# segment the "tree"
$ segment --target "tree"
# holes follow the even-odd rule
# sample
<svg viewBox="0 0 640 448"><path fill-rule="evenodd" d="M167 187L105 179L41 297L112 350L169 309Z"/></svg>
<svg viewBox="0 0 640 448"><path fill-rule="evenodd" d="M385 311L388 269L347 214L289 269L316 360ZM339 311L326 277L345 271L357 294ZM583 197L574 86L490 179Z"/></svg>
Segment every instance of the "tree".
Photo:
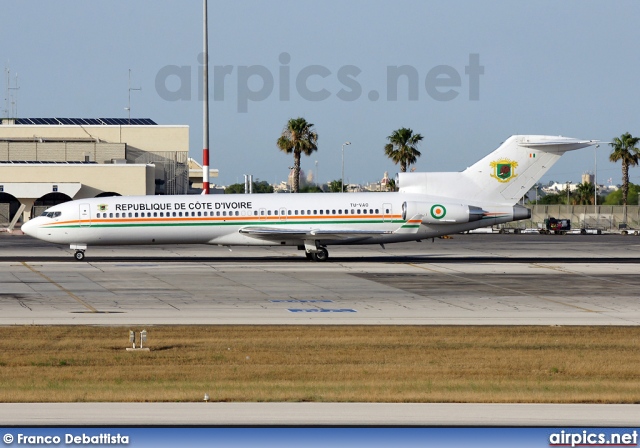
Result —
<svg viewBox="0 0 640 448"><path fill-rule="evenodd" d="M587 182L576 185L576 189L573 198L573 205L586 205L593 204L594 192L594 184Z"/></svg>
<svg viewBox="0 0 640 448"><path fill-rule="evenodd" d="M307 185L301 188L300 187L300 192L303 193L322 193L323 191L319 186L315 185Z"/></svg>
<svg viewBox="0 0 640 448"><path fill-rule="evenodd" d="M635 146L640 140L640 138L632 137L630 133L627 132L619 137L614 138L613 142L608 144L613 148L609 158L611 162L622 161L622 205L627 205L629 186L629 167L632 166L638 165L640 157L640 150Z"/></svg>
<svg viewBox="0 0 640 448"><path fill-rule="evenodd" d="M538 197L537 203L540 205L547 205L566 204L566 194L561 194L551 193L553 194L548 194L544 196Z"/></svg>
<svg viewBox="0 0 640 448"><path fill-rule="evenodd" d="M341 192L342 190L342 181L340 180L334 180L329 183L329 191L334 193Z"/></svg>
<svg viewBox="0 0 640 448"><path fill-rule="evenodd" d="M273 186L269 185L267 181L257 181L252 183L252 189L253 193L273 193L274 191ZM238 184L233 184L226 187L224 193L227 194L241 194L245 193L245 183L236 183Z"/></svg>
<svg viewBox="0 0 640 448"><path fill-rule="evenodd" d="M602 203L602 205L622 205L622 190L620 189L609 194ZM628 196L633 204L636 201L640 192L640 186L630 182ZM601 202L599 199L599 203Z"/></svg>
<svg viewBox="0 0 640 448"><path fill-rule="evenodd" d="M314 125L308 122L303 118L299 117L290 119L287 123L277 141L278 148L288 154L294 153L293 178L292 192L299 193L300 169L300 160L302 152L308 156L318 149L317 144L318 136L316 132L312 129Z"/></svg>
<svg viewBox="0 0 640 448"><path fill-rule="evenodd" d="M389 136L386 138L391 142L384 146L385 155L391 159L396 164L400 164L400 168L401 172L406 172L409 165L416 163L417 159L421 154L416 145L423 139L423 136L419 134L413 134L412 130L408 128L402 128L397 130L396 130Z"/></svg>
<svg viewBox="0 0 640 448"><path fill-rule="evenodd" d="M396 184L395 179L389 179L386 185L386 190L392 192L396 191Z"/></svg>

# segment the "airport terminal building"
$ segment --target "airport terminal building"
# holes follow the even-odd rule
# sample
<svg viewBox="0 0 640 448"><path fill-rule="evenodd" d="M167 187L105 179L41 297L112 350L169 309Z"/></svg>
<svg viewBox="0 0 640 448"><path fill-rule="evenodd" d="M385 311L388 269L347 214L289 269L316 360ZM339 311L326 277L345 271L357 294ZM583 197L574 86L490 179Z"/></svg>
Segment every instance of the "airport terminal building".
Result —
<svg viewBox="0 0 640 448"><path fill-rule="evenodd" d="M0 126L0 223L9 222L24 205L22 216L24 221L38 215L47 207L70 200L103 196L124 195L188 194L189 186L189 170L191 161L188 156L189 146L189 127L185 125L159 125L150 119L102 118L89 119L49 118L4 118Z"/></svg>

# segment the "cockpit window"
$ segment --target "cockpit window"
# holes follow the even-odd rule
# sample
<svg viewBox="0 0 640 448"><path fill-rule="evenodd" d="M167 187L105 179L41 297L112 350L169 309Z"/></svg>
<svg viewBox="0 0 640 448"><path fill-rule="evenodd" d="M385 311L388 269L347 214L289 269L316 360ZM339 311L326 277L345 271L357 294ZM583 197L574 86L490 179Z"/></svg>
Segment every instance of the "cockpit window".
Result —
<svg viewBox="0 0 640 448"><path fill-rule="evenodd" d="M61 212L56 212L44 211L41 216L47 217L49 218L53 218L61 216Z"/></svg>

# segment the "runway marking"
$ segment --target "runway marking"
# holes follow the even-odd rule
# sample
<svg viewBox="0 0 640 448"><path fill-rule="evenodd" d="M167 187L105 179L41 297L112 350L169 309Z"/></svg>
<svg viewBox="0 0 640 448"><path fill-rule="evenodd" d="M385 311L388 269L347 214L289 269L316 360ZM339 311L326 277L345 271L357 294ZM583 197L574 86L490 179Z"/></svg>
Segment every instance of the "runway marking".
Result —
<svg viewBox="0 0 640 448"><path fill-rule="evenodd" d="M538 263L532 263L533 266L537 266L543 268L565 273L583 276L588 278L595 279L599 281L613 283L617 285L623 285L633 287L637 287L638 285L631 284L622 282L617 280L611 280L604 278L599 277L590 275L576 271L571 270L557 266L547 265L542 264Z"/></svg>
<svg viewBox="0 0 640 448"><path fill-rule="evenodd" d="M25 262L21 262L21 264L36 274L37 274L46 280L50 283L54 285L67 294L81 305L88 309L93 313L99 313L99 311L95 308L83 300L72 292L56 282L44 274L35 269Z"/></svg>
<svg viewBox="0 0 640 448"><path fill-rule="evenodd" d="M453 277L462 279L468 282L480 283L490 287L497 288L524 296L536 297L537 298L549 302L566 306L590 313L596 313L601 314L600 312L579 306L570 304L564 302L551 299L542 296L525 293L521 291L487 282L478 280L471 280L463 276L436 270L425 266L421 266L411 263L408 265L421 269ZM452 270L450 267L446 269Z"/></svg>
<svg viewBox="0 0 640 448"><path fill-rule="evenodd" d="M315 308L309 309L291 309L291 308L287 311L294 313L342 313L340 312L356 313L357 311L353 309L319 309Z"/></svg>

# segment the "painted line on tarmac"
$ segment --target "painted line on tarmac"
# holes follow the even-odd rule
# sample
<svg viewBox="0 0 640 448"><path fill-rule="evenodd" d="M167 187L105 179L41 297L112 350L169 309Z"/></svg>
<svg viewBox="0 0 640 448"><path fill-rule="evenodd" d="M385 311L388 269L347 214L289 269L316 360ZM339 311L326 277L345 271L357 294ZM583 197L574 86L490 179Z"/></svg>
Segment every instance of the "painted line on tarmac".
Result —
<svg viewBox="0 0 640 448"><path fill-rule="evenodd" d="M468 282L484 284L484 285L518 294L524 296L535 297L541 300L565 306L586 312L602 314L600 312L579 306L537 295L529 294L519 290L506 287L492 283L478 280L472 280L462 275L458 275L451 273L440 271L424 266L417 265L409 262L409 265L420 269L442 274L464 280ZM451 270L453 269L447 268Z"/></svg>
<svg viewBox="0 0 640 448"><path fill-rule="evenodd" d="M287 311L294 313L340 313L344 312L351 313L356 313L357 311L353 309L319 309L315 308L309 309L291 309L291 308Z"/></svg>
<svg viewBox="0 0 640 448"><path fill-rule="evenodd" d="M532 265L542 268L548 269L559 272L564 273L577 275L588 278L598 280L598 281L612 283L616 285L621 285L633 287L637 287L637 284L631 284L627 283L617 280L612 280L600 277L587 274L577 271L571 270L567 268L557 266L549 265L538 263L532 263Z"/></svg>
<svg viewBox="0 0 640 448"><path fill-rule="evenodd" d="M25 262L21 262L21 264L36 274L37 274L67 294L81 305L88 309L93 313L99 313L99 311L95 308L76 295L72 292L56 282L41 272L35 269Z"/></svg>

